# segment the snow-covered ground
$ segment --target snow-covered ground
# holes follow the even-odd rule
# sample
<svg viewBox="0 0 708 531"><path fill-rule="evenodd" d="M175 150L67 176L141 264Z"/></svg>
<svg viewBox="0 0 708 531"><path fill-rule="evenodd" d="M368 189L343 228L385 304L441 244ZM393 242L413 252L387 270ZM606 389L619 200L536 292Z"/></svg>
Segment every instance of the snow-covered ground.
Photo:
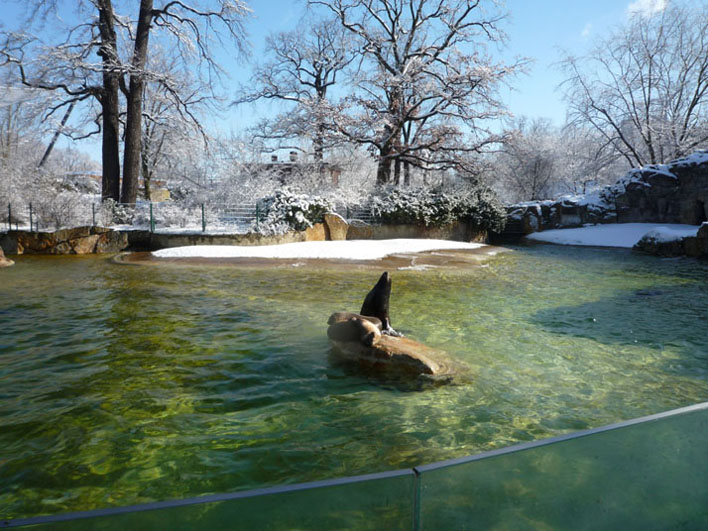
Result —
<svg viewBox="0 0 708 531"><path fill-rule="evenodd" d="M413 239L393 239L389 240L362 240L303 242L277 245L255 246L240 246L218 245L189 246L164 249L151 253L158 258L269 258L292 259L328 259L351 260L377 260L393 254L422 252L436 250L450 250L454 249L473 250L484 246L484 244L441 240Z"/></svg>
<svg viewBox="0 0 708 531"><path fill-rule="evenodd" d="M612 224L588 226L578 228L549 230L530 234L525 237L531 240L566 245L574 245L631 248L646 234L652 232L652 236L663 241L668 241L682 238L688 236L695 236L699 227L691 225L644 223L629 223L625 224Z"/></svg>

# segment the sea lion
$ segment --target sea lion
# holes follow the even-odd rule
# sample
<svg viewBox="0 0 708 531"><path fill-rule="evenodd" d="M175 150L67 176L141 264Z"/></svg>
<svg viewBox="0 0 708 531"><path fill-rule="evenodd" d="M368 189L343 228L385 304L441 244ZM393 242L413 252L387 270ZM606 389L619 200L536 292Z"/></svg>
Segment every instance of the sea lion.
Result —
<svg viewBox="0 0 708 531"><path fill-rule="evenodd" d="M382 324L381 320L375 317L362 315L351 312L334 312L329 318L327 324L331 325L337 322L346 321L350 320L352 318L360 318L368 321L372 323L380 330L382 330Z"/></svg>
<svg viewBox="0 0 708 531"><path fill-rule="evenodd" d="M369 317L347 312L336 312L330 316L328 322L329 326L327 332L328 336L332 341L339 342L350 342L359 343L367 347L372 347L381 337L380 322L377 324L374 320Z"/></svg>
<svg viewBox="0 0 708 531"><path fill-rule="evenodd" d="M388 272L384 272L381 276L376 284L366 296L361 309L360 314L364 316L370 316L378 318L382 323L382 332L387 335L398 336L402 336L391 327L389 313L389 302L391 290L391 279Z"/></svg>

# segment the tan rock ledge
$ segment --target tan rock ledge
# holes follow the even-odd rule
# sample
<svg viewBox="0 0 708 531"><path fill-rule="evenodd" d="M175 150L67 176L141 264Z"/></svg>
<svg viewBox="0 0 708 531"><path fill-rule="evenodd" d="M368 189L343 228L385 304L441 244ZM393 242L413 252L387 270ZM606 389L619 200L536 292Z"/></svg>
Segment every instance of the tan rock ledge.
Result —
<svg viewBox="0 0 708 531"><path fill-rule="evenodd" d="M286 268L360 270L383 269L405 271L418 271L441 270L449 271L462 270L480 266L492 257L511 250L501 247L487 245L473 250L444 250L395 254L376 260L312 259L252 258L157 258L148 252L121 253L114 258L115 262L128 265L171 266L175 267L200 265L211 266L249 268Z"/></svg>

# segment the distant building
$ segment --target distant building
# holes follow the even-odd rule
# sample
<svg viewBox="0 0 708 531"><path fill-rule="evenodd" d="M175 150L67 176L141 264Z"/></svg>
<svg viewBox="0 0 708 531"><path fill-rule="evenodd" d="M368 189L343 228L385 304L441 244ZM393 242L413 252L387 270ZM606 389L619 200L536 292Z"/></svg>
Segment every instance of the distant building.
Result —
<svg viewBox="0 0 708 531"><path fill-rule="evenodd" d="M297 174L319 172L324 182L328 182L335 187L339 185L339 181L342 171L341 166L327 162L303 162L298 160L298 153L295 151L290 151L287 161L279 161L278 155L271 155L271 161L267 163L262 163L249 165L249 169L254 173L267 172L276 175L283 185L287 184L297 178Z"/></svg>

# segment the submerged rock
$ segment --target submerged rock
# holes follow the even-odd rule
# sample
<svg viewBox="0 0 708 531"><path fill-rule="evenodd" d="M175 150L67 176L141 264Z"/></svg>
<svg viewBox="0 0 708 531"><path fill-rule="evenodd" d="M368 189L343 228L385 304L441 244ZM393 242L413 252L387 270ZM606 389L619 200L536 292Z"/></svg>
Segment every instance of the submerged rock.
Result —
<svg viewBox="0 0 708 531"><path fill-rule="evenodd" d="M10 266L14 264L14 261L11 260L5 257L3 250L0 247L0 267L6 267Z"/></svg>
<svg viewBox="0 0 708 531"><path fill-rule="evenodd" d="M406 337L399 337L368 333L363 338L359 336L359 321L347 321L333 324L328 331L334 352L349 361L355 361L364 365L368 368L383 372L388 375L394 374L415 376L424 375L440 377L445 376L451 376L453 371L448 359L442 352ZM343 329L349 329L349 335L342 333ZM340 338L335 340L333 336Z"/></svg>

